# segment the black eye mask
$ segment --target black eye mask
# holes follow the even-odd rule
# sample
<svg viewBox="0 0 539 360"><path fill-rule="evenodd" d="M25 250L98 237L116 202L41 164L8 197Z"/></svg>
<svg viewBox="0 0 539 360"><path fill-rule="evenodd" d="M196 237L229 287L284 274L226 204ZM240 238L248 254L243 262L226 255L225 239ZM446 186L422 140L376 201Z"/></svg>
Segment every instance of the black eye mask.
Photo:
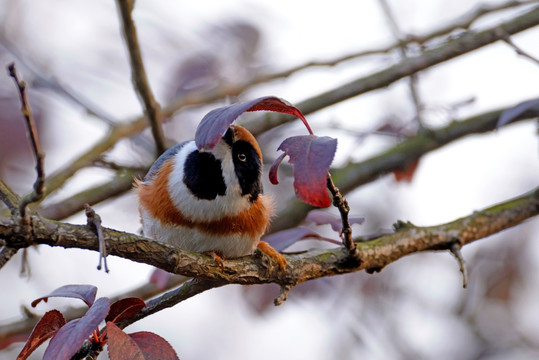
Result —
<svg viewBox="0 0 539 360"><path fill-rule="evenodd" d="M236 141L232 146L232 153L235 172L242 190L242 195L249 195L251 201L255 201L262 192L262 185L260 180L261 174L261 160L252 145L245 141Z"/></svg>

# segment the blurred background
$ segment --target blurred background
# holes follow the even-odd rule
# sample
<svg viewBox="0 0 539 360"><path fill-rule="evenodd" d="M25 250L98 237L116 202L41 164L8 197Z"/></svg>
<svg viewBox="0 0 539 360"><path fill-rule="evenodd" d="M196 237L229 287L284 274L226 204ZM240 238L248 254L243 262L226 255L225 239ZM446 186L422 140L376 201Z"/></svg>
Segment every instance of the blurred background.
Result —
<svg viewBox="0 0 539 360"><path fill-rule="evenodd" d="M458 264L448 252L416 254L402 259L376 274L358 273L313 281L293 288L283 306L274 307L271 302L279 293L278 286L229 286L209 291L128 327L126 332L153 331L169 341L182 359L275 359L539 359L539 220L533 219L517 227L467 246L462 251L470 272L468 288L463 290ZM451 24L481 4L496 6L504 1L422 0L317 1L243 0L194 2L157 0L137 0L133 14L151 87L162 106L194 91L204 92L247 82L258 74L273 73L316 61L329 61L351 54L386 47L398 41L383 4L387 4L402 34L425 34L442 25ZM46 155L45 170L48 175L70 163L107 133L110 123L128 122L143 113L131 83L129 62L114 1L97 0L16 1L0 0L0 67L15 60L22 78L30 84L28 93ZM539 171L536 121L524 121L484 135L466 137L422 157L411 181L398 181L390 174L347 194L353 214L367 218L363 225L354 225L354 236L388 231L398 219L420 225L438 225L536 188ZM415 84L423 126L432 127L537 97L539 65L521 56L502 41L418 73ZM66 284L93 284L99 288L98 296L115 296L149 281L152 267L109 256L110 273L96 270L98 253L40 246L18 254L0 272L0 326L19 320L32 300ZM417 127L418 112L411 95L407 78L388 87L356 97L307 116L316 134L339 138L335 168L367 158L393 145ZM250 87L238 97L228 97L211 104L181 109L165 125L165 134L172 143L192 138L200 117L216 106L273 94L295 103L398 62L402 55L396 50L344 61L332 66L309 67L290 76ZM35 178L33 158L27 139L16 90L6 71L0 75L0 178L21 195L29 191ZM130 192L93 206L105 226L128 232L140 231L136 200ZM153 160L152 138L147 131L119 142L105 160L130 167L147 167ZM82 170L43 203L50 204L112 178L111 170L94 167ZM278 155L276 148L286 136L306 133L302 125L296 121L259 136L267 165ZM539 59L539 27L514 36L512 41ZM476 21L472 28L480 29L501 22L527 10L525 6L495 12ZM265 185L266 192L274 194L280 208L295 194L284 169L280 186ZM52 299L30 311L40 315L50 309L81 305L74 300ZM15 358L24 343L13 344L0 352L0 358ZM327 225L312 228L324 235L339 238ZM314 241L298 243L293 249L330 245ZM84 214L78 213L65 221L85 224ZM31 359L42 358L38 350Z"/></svg>

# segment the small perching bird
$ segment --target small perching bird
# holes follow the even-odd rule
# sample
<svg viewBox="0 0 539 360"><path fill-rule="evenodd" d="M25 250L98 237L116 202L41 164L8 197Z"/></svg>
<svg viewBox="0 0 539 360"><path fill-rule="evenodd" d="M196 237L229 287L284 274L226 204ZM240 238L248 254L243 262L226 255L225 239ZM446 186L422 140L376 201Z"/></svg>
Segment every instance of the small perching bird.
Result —
<svg viewBox="0 0 539 360"><path fill-rule="evenodd" d="M251 254L257 247L275 260L282 270L286 268L286 261L284 257L260 239L268 227L273 210L271 197L263 194L261 179L262 169L262 153L254 136L244 127L232 124L212 149L199 149L194 140L181 143L169 149L156 160L143 181L137 181L135 189L139 199L140 211L144 235L157 241L168 243L193 252L210 253L227 258L234 258Z"/></svg>

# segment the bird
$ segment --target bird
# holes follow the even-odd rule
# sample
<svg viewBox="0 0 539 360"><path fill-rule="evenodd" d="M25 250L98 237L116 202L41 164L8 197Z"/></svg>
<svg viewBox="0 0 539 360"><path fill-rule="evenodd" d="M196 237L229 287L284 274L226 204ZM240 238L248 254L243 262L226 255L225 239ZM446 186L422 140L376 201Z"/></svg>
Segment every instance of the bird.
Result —
<svg viewBox="0 0 539 360"><path fill-rule="evenodd" d="M268 228L273 212L273 200L270 195L264 194L261 179L263 163L262 152L254 136L245 128L239 125L230 125L222 137L214 148L199 150L194 140L182 142L168 149L153 164L144 178L135 182L135 189L139 202L139 209L144 236L156 241L167 243L192 252L209 254L221 264L223 258L236 258L252 254L256 248L271 257L281 270L285 270L287 265L285 257L272 248L268 243L260 240Z"/></svg>

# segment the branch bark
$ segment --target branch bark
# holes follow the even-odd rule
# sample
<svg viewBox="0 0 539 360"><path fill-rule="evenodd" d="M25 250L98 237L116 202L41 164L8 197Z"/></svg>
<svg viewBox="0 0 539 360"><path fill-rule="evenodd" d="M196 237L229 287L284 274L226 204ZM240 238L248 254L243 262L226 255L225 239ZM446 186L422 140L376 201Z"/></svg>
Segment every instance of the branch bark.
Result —
<svg viewBox="0 0 539 360"><path fill-rule="evenodd" d="M421 251L442 250L451 250L457 240L462 246L509 228L539 214L539 187L521 196L473 213L452 222L435 226L419 227L410 223L398 222L394 233L384 235L367 242L357 242L357 249L362 262L353 259L344 247L327 250L312 250L297 254L286 255L289 266L284 273L261 253L238 259L224 260L219 265L209 256L189 252L150 240L136 235L105 228L103 233L110 254L153 265L168 271L189 276L198 276L199 280L165 294L149 302L145 310L120 325L124 327L149 315L178 303L206 290L228 284L249 284L276 283L287 289L302 282L321 277L366 270L370 272L377 271L407 255ZM68 224L44 219L35 214L31 217L32 237L26 232L20 233L20 227L11 222L0 222L0 239L15 249L37 244L94 250L98 252L98 241L94 232L87 226ZM17 335L31 328L37 319L30 318L20 322L0 326L0 340ZM144 296L153 294L156 288L143 286Z"/></svg>
<svg viewBox="0 0 539 360"><path fill-rule="evenodd" d="M147 77L138 41L136 28L131 15L134 5L134 1L117 0L116 2L122 23L123 34L125 39L130 58L132 74L132 80L136 91L142 104L149 123L151 128L153 137L156 145L157 157L167 149L166 148L163 132L161 127L162 115L160 111L160 107L155 98L151 90Z"/></svg>
<svg viewBox="0 0 539 360"><path fill-rule="evenodd" d="M283 272L266 256L259 252L254 255L237 259L223 260L222 265L209 256L190 252L164 244L156 242L140 236L111 229L103 228L103 234L109 254L155 266L172 273L235 284L251 284L274 283L282 285L295 285L312 279L367 269L380 269L404 256L415 252L429 250L448 250L456 238L463 245L490 235L517 224L539 213L539 188L519 197L474 213L468 216L449 223L436 226L420 227L407 223L399 223L395 233L382 236L374 240L357 244L362 263L351 261L348 250L341 247L328 250L312 250L297 254L286 255L289 268ZM39 244L69 248L77 248L98 251L98 242L95 233L88 226L71 224L48 220L34 213L31 217L31 233L24 231L16 224L0 224L0 239L12 248L22 248Z"/></svg>

